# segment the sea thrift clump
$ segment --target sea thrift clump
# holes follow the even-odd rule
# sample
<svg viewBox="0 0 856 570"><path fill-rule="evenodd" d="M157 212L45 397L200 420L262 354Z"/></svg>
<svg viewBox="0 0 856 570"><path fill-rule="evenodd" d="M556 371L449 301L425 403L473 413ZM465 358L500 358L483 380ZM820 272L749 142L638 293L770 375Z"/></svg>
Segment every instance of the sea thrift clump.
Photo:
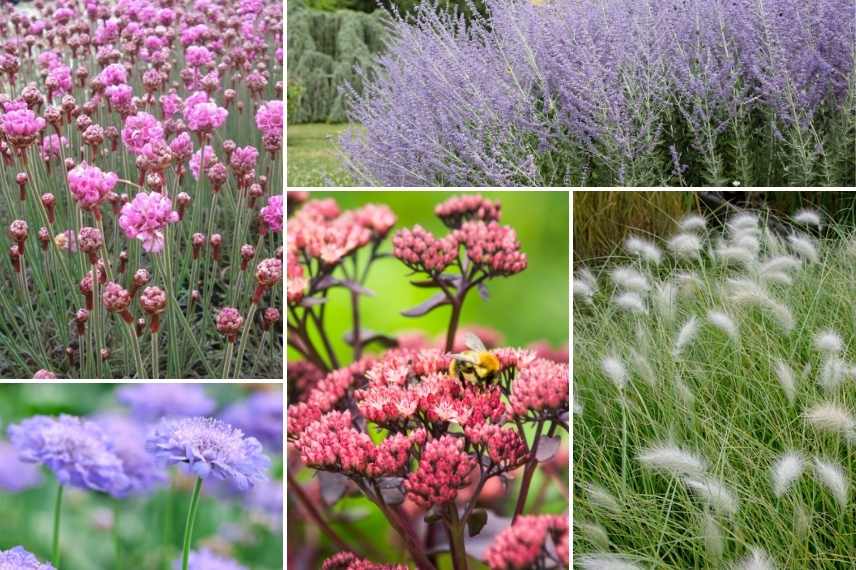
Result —
<svg viewBox="0 0 856 570"><path fill-rule="evenodd" d="M549 561L566 565L569 559L568 542L568 523L567 516L535 515L533 516L521 516L509 527L500 533L487 551L486 560L492 570L514 570L531 568Z"/></svg>
<svg viewBox="0 0 856 570"><path fill-rule="evenodd" d="M104 172L96 166L91 166L84 161L68 172L68 182L70 191L80 207L85 210L96 210L101 203L116 186L119 177L113 172Z"/></svg>
<svg viewBox="0 0 856 570"><path fill-rule="evenodd" d="M145 251L155 253L160 252L164 246L164 233L167 225L178 222L180 217L177 212L172 209L172 202L169 197L157 192L146 193L140 191L133 200L122 207L119 224L126 236L130 239L137 239L141 241Z"/></svg>
<svg viewBox="0 0 856 570"><path fill-rule="evenodd" d="M279 195L274 195L268 198L267 205L261 208L260 213L260 217L266 228L273 232L281 232L283 225L283 197L280 193Z"/></svg>

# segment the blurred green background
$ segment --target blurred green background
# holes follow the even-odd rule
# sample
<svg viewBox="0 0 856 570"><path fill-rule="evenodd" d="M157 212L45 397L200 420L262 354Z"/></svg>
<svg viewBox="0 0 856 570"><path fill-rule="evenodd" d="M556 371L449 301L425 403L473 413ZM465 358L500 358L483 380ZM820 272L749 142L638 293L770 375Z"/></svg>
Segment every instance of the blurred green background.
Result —
<svg viewBox="0 0 856 570"><path fill-rule="evenodd" d="M173 570L172 562L181 555L182 535L191 495L192 480L171 467L173 488L164 487L149 496L117 500L103 494L69 488L64 492L61 531L62 570ZM238 498L216 498L209 493L213 485L206 482L194 533L193 549L205 547L227 554L253 570L280 570L282 566L282 529L274 531L246 509ZM107 384L0 384L0 441L8 441L7 429L10 424L37 414L56 415L63 413L82 416L108 411L122 411L114 397L115 386ZM0 551L20 545L46 563L50 560L54 502L57 488L56 478L45 468L40 486L18 493L12 493L0 488ZM206 385L206 392L219 403L217 410L248 395L248 385ZM275 477L282 477L282 457L271 455ZM117 512L119 525L111 524ZM117 564L117 539L121 555Z"/></svg>
<svg viewBox="0 0 856 570"><path fill-rule="evenodd" d="M543 338L555 347L568 341L569 283L568 192L497 191L478 193L502 204L501 223L515 228L523 252L528 255L529 267L517 275L488 281L489 299L483 302L475 289L468 295L461 318L461 326L475 325L491 327L501 332L507 346L523 346ZM361 310L363 326L376 332L392 335L405 331L422 331L432 337L446 331L450 314L449 307L442 307L422 317L405 318L399 313L424 301L436 291L410 286L408 276L411 271L396 259L391 257L380 260L373 265L366 286L375 292L375 297L362 297ZM380 251L392 252L391 238L398 229L419 224L439 237L448 231L433 213L435 205L461 192L375 191L318 191L310 193L310 199L335 198L341 209L353 209L369 203L387 204L399 219ZM351 350L342 339L351 326L350 296L338 287L330 296L327 311L327 328L341 361L350 362ZM289 350L289 359L299 359L299 355ZM377 344L369 348L376 351Z"/></svg>

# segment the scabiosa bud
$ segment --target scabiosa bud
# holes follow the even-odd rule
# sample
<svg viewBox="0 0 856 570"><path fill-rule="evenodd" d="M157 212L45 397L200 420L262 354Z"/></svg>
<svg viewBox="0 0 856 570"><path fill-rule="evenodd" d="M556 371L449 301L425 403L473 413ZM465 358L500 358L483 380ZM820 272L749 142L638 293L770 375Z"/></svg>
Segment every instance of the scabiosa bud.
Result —
<svg viewBox="0 0 856 570"><path fill-rule="evenodd" d="M280 312L277 308L273 307L269 307L264 310L262 315L262 319L261 326L263 330L267 331L274 325L280 321L281 317Z"/></svg>
<svg viewBox="0 0 856 570"><path fill-rule="evenodd" d="M0 568L8 568L11 570L56 570L55 567L48 563L42 563L31 553L20 546L17 546L8 550L0 550Z"/></svg>
<svg viewBox="0 0 856 570"><path fill-rule="evenodd" d="M130 239L137 239L143 242L143 249L148 252L160 252L164 246L164 230L168 224L175 223L179 220L178 213L172 209L172 202L169 197L156 192L147 193L141 192L135 196L133 200L122 207L119 223L125 234Z"/></svg>
<svg viewBox="0 0 856 570"><path fill-rule="evenodd" d="M24 251L24 245L28 235L28 225L26 221L22 220L14 220L9 227L8 233L9 237L17 242L18 249L20 254L23 255Z"/></svg>
<svg viewBox="0 0 856 570"><path fill-rule="evenodd" d="M23 202L26 200L26 186L29 180L29 175L25 172L19 172L16 176L16 181L19 187L19 200Z"/></svg>
<svg viewBox="0 0 856 570"><path fill-rule="evenodd" d="M78 235L78 246L81 251L87 254L90 264L95 264L97 260L97 255L98 251L104 243L102 233L97 228L91 227L82 227Z"/></svg>
<svg viewBox="0 0 856 570"><path fill-rule="evenodd" d="M486 560L491 570L515 570L525 568L542 567L549 556L548 537L555 548L555 555L566 565L569 559L568 524L567 517L563 515L529 515L518 517L514 524L501 532L496 538L487 551Z"/></svg>
<svg viewBox="0 0 856 570"><path fill-rule="evenodd" d="M123 470L121 460L115 455L109 437L94 423L77 417L63 414L58 417L35 416L10 426L8 430L10 441L16 447L22 460L44 465L53 471L60 484L109 493L126 488L129 482Z"/></svg>
<svg viewBox="0 0 856 570"><path fill-rule="evenodd" d="M92 211L96 218L101 217L98 207L107 196L115 187L118 181L118 175L113 172L104 172L96 166L91 166L84 162L68 171L68 180L69 188L78 205L83 209Z"/></svg>
<svg viewBox="0 0 856 570"><path fill-rule="evenodd" d="M325 560L320 570L407 570L407 566L403 565L390 565L376 564L364 559L360 558L354 554L346 551L347 552L341 552Z"/></svg>
<svg viewBox="0 0 856 570"><path fill-rule="evenodd" d="M220 233L215 233L210 236L209 242L212 248L212 257L214 261L220 261L220 250L222 242L222 237Z"/></svg>
<svg viewBox="0 0 856 570"><path fill-rule="evenodd" d="M106 284L102 296L102 303L108 312L119 313L125 322L129 324L133 323L133 318L128 309L132 299L130 293L119 284L111 281Z"/></svg>
<svg viewBox="0 0 856 570"><path fill-rule="evenodd" d="M204 479L212 475L222 480L228 481L240 490L247 490L257 483L267 479L266 472L271 462L263 452L262 446L256 438L244 436L242 432L217 419L202 417L192 417L177 419L164 419L154 429L146 444L146 448L161 461L168 464L186 464L191 472L198 477Z"/></svg>
<svg viewBox="0 0 856 570"><path fill-rule="evenodd" d="M90 311L84 308L81 308L76 312L75 317L76 328L78 336L83 336L85 333L85 324L88 320L90 316Z"/></svg>
<svg viewBox="0 0 856 570"><path fill-rule="evenodd" d="M244 320L240 313L236 308L230 307L225 307L218 312L216 319L216 327L219 332L227 337L228 342L235 342Z"/></svg>
<svg viewBox="0 0 856 570"><path fill-rule="evenodd" d="M240 251L241 258L242 258L240 267L241 271L246 271L249 261L255 256L255 247L249 244L245 244L241 246Z"/></svg>
<svg viewBox="0 0 856 570"><path fill-rule="evenodd" d="M191 197L188 193L184 192L179 192L176 197L176 202L178 209L177 209L179 221L183 219L187 207L191 202Z"/></svg>
<svg viewBox="0 0 856 570"><path fill-rule="evenodd" d="M268 197L267 205L261 208L260 213L261 227L264 228L264 234L269 231L278 233L282 231L283 221L283 196L281 194Z"/></svg>
<svg viewBox="0 0 856 570"><path fill-rule="evenodd" d="M46 211L49 223L52 224L55 222L55 196L51 193L44 193L41 197L41 201Z"/></svg>
<svg viewBox="0 0 856 570"><path fill-rule="evenodd" d="M198 259L200 251L204 246L206 242L206 238L204 234L196 232L192 236L191 242L192 244L192 259Z"/></svg>
<svg viewBox="0 0 856 570"><path fill-rule="evenodd" d="M424 229L419 224L410 229L404 229L397 232L393 238L393 251L394 255L412 269L434 273L440 273L458 257L458 243L454 235L450 234L441 239L435 238L432 233Z"/></svg>
<svg viewBox="0 0 856 570"><path fill-rule="evenodd" d="M458 230L465 221L474 220L480 220L485 222L500 221L501 204L477 195L469 195L467 196L456 196L436 206L435 213L447 227Z"/></svg>
<svg viewBox="0 0 856 570"><path fill-rule="evenodd" d="M272 287L282 279L282 264L281 260L274 258L268 258L260 261L256 268L256 277L258 284L254 294L252 302L255 304L259 302L266 289Z"/></svg>
<svg viewBox="0 0 856 570"><path fill-rule="evenodd" d="M147 287L143 292L139 300L140 305L144 312L150 315L151 319L150 326L150 331L156 334L159 330L159 322L160 314L166 310L167 300L167 296L163 289L156 287Z"/></svg>
<svg viewBox="0 0 856 570"><path fill-rule="evenodd" d="M438 439L430 440L425 444L417 470L409 475L405 483L408 496L421 507L428 508L436 504L444 504L455 500L458 490L466 486L469 475L476 466L476 461L463 451L463 440L450 435L444 435Z"/></svg>
<svg viewBox="0 0 856 570"><path fill-rule="evenodd" d="M527 257L520 250L515 231L507 226L501 226L495 222L486 223L480 220L465 222L455 234L459 241L465 246L469 259L473 262L484 266L491 274L507 276L523 271L527 266Z"/></svg>

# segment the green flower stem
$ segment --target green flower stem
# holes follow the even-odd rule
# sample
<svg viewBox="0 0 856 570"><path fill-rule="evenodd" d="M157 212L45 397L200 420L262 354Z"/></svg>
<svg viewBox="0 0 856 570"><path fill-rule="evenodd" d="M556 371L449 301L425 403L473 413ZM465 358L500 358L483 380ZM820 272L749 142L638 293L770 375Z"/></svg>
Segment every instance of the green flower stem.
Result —
<svg viewBox="0 0 856 570"><path fill-rule="evenodd" d="M158 332L151 332L151 343L152 365L152 378L156 380L159 378L158 338Z"/></svg>
<svg viewBox="0 0 856 570"><path fill-rule="evenodd" d="M121 570L122 566L122 549L119 522L121 510L119 501L114 504L113 517L113 535L115 550L115 570Z"/></svg>
<svg viewBox="0 0 856 570"><path fill-rule="evenodd" d="M234 342L227 341L227 346L224 358L224 362L222 374L222 379L229 379L229 370L231 366L231 363L234 350Z"/></svg>
<svg viewBox="0 0 856 570"><path fill-rule="evenodd" d="M52 548L52 556L53 566L58 570L60 566L60 533L61 511L63 493L64 487L60 484L57 491L54 512L54 514Z"/></svg>
<svg viewBox="0 0 856 570"><path fill-rule="evenodd" d="M245 321L243 330L240 339L240 345L238 350L237 361L235 367L235 378L239 380L241 371L244 355L246 348L249 329L252 325L255 313L257 309L257 303L252 303Z"/></svg>
<svg viewBox="0 0 856 570"><path fill-rule="evenodd" d="M199 507L200 495L203 479L198 477L194 487L185 528L182 555L182 570L188 570L189 557L193 531Z"/></svg>

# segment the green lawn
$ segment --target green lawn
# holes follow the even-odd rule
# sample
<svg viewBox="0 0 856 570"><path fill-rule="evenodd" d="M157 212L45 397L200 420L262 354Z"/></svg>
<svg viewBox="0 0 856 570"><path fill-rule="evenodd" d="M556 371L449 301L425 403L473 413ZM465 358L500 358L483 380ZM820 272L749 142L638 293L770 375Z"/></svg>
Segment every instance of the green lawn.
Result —
<svg viewBox="0 0 856 570"><path fill-rule="evenodd" d="M338 146L339 135L348 128L349 124L334 124L314 123L306 124L288 125L287 130L288 173L287 180L289 187L322 186L349 186L355 183L345 170Z"/></svg>

